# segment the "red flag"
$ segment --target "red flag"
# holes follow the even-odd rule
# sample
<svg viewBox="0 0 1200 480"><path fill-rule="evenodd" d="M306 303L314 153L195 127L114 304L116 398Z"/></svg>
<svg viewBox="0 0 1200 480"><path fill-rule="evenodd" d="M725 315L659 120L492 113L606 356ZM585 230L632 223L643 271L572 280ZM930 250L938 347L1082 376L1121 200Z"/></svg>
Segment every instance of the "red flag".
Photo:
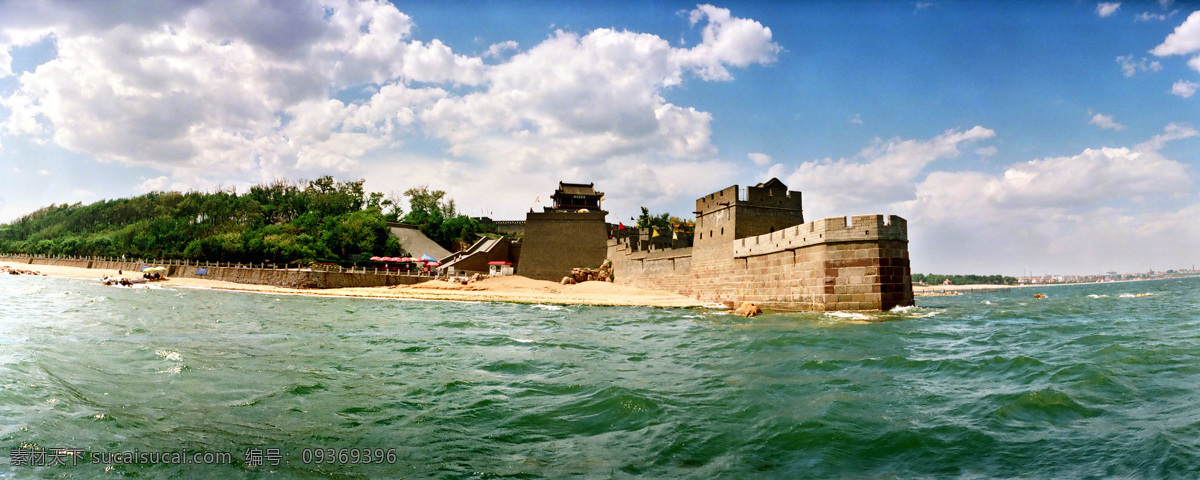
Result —
<svg viewBox="0 0 1200 480"><path fill-rule="evenodd" d="M623 222L619 222L619 230L622 230L626 228L623 224Z"/></svg>

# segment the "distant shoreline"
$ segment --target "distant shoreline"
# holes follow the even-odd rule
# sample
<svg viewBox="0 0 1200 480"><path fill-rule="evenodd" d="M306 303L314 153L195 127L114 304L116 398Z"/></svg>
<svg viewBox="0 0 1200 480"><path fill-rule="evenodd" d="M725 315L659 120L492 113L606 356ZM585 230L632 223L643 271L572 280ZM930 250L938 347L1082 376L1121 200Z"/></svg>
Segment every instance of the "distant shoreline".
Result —
<svg viewBox="0 0 1200 480"><path fill-rule="evenodd" d="M913 286L914 295L919 297L928 296L944 296L961 294L982 293L977 290L990 291L1016 289L1084 285L1100 285L1114 283L1125 283L1167 280L1179 278L1200 278L1193 276L1186 277L1173 277L1138 279L1119 280L1099 282L1083 282L1036 284L1008 285L983 284L975 285L941 285Z"/></svg>

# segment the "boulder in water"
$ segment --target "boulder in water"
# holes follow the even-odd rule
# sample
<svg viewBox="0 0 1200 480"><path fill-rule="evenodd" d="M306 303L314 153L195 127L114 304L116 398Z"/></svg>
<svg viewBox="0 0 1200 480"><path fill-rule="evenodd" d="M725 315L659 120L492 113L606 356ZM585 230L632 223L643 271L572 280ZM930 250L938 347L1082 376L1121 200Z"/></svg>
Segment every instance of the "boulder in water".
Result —
<svg viewBox="0 0 1200 480"><path fill-rule="evenodd" d="M764 312L756 304L746 301L737 309L731 313L745 317L751 317L760 315Z"/></svg>

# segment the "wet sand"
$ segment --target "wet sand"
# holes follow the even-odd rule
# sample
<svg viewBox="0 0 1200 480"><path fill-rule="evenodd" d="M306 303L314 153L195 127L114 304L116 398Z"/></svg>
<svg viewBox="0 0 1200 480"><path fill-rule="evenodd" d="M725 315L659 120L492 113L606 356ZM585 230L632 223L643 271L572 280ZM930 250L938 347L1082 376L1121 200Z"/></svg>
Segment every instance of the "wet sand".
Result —
<svg viewBox="0 0 1200 480"><path fill-rule="evenodd" d="M415 285L321 289L301 289L190 278L174 278L152 284L165 288L182 287L298 295L433 300L592 305L670 307L689 307L706 306L701 301L672 292L646 289L604 282L586 282L574 285L561 285L555 282L535 280L518 276L506 276L486 279L466 285L436 280ZM43 273L49 276L99 280L106 274L114 277L141 278L140 272L94 269L61 266L39 265L0 261L0 265Z"/></svg>

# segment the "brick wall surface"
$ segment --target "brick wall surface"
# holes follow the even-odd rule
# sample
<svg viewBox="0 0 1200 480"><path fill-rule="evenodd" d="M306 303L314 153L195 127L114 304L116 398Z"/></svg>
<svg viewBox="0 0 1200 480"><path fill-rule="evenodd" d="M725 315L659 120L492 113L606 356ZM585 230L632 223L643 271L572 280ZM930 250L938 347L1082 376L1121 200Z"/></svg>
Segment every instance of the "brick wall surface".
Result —
<svg viewBox="0 0 1200 480"><path fill-rule="evenodd" d="M882 311L913 303L905 224L898 216L885 219L866 216L856 218L848 225L845 218L826 219L796 226L796 232L803 230L820 231L821 239L787 244L795 238L779 231L762 236L732 241L725 245L711 243L704 246L698 242L696 248L654 251L630 251L627 245L615 240L608 241L608 255L614 265L615 282L678 292L704 301L735 306L744 301L751 301L765 308L778 310L853 311ZM735 243L744 241L753 244L755 249L743 248L735 255ZM875 230L874 234L862 232L869 227ZM846 228L859 228L855 233Z"/></svg>
<svg viewBox="0 0 1200 480"><path fill-rule="evenodd" d="M524 237L522 243L519 262L516 267L516 274L535 279L557 281L570 274L572 268L583 267L599 267L606 257L607 226L604 220L606 212L582 213L568 213L545 212L527 214Z"/></svg>

